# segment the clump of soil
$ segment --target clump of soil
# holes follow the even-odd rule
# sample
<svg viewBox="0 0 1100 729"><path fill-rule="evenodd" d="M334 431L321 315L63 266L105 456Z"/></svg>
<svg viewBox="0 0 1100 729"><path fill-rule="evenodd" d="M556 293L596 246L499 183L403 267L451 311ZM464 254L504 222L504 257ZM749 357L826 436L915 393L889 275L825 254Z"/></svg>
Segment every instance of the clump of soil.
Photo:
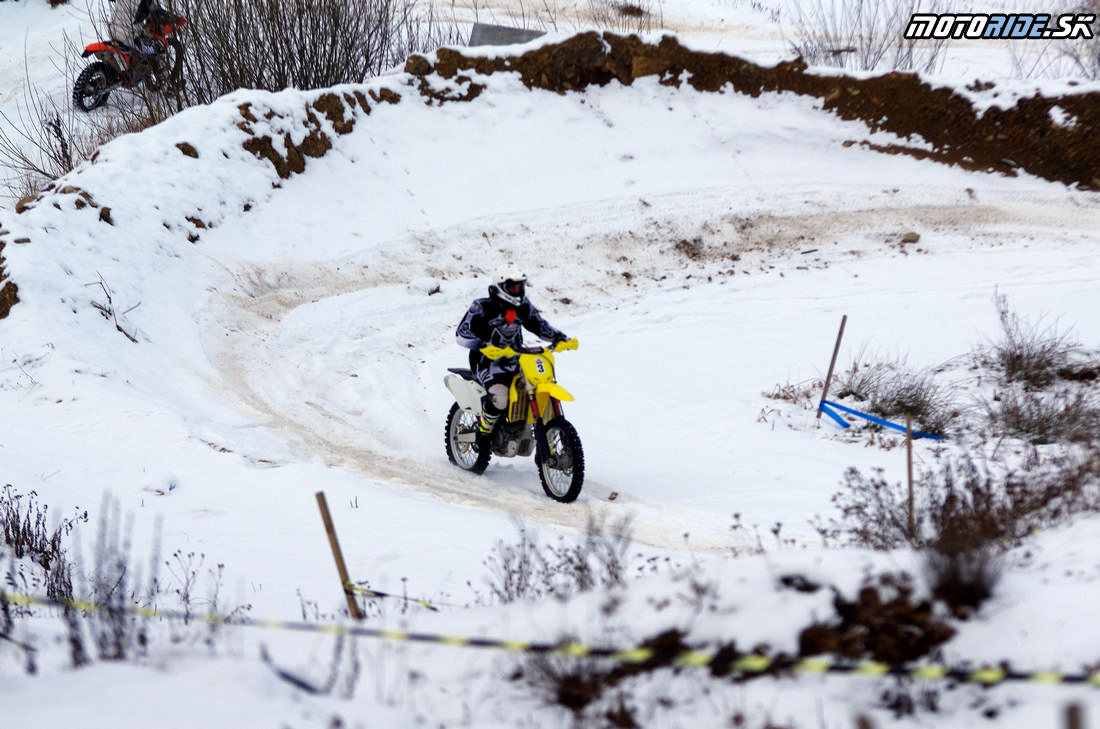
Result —
<svg viewBox="0 0 1100 729"><path fill-rule="evenodd" d="M7 277L3 255L4 241L0 238L0 319L6 318L12 307L19 302L17 285Z"/></svg>
<svg viewBox="0 0 1100 729"><path fill-rule="evenodd" d="M845 600L838 592L833 600L838 618L828 623L818 623L803 630L799 638L800 655L834 654L854 660L866 658L892 665L909 663L927 655L954 635L955 630L937 619L931 602L924 600L914 602L911 585L904 579L887 575L880 578L878 586L870 585L863 587L854 601Z"/></svg>

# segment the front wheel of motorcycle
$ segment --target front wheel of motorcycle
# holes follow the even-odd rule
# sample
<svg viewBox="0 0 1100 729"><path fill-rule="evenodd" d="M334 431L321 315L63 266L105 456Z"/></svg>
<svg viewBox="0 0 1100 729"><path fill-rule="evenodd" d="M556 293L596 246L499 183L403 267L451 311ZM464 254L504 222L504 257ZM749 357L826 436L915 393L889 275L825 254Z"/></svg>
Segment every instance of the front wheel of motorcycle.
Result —
<svg viewBox="0 0 1100 729"><path fill-rule="evenodd" d="M584 474L584 457L581 442L574 426L562 417L556 417L544 426L549 453L538 455L538 467L540 479L544 491L550 498L563 503L573 502L579 495L583 484Z"/></svg>
<svg viewBox="0 0 1100 729"><path fill-rule="evenodd" d="M449 460L456 466L474 474L482 474L487 468L492 452L488 447L479 452L476 446L478 415L468 410L464 410L455 402L448 415L445 431L445 447Z"/></svg>
<svg viewBox="0 0 1100 729"><path fill-rule="evenodd" d="M175 37L170 37L164 43L164 48L152 57L152 67L143 80L150 91L171 93L182 87L182 77L183 47Z"/></svg>
<svg viewBox="0 0 1100 729"><path fill-rule="evenodd" d="M109 96L111 88L119 81L118 75L114 68L105 62L97 61L86 67L79 75L75 83L72 98L75 106L85 112L89 112L105 104Z"/></svg>

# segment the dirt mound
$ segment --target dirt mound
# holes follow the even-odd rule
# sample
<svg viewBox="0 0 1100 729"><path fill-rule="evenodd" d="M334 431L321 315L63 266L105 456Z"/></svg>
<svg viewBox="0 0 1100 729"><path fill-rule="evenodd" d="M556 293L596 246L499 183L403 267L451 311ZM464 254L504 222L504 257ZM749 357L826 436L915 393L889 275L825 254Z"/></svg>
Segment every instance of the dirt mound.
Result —
<svg viewBox="0 0 1100 729"><path fill-rule="evenodd" d="M18 289L15 283L8 278L5 269L3 254L4 245L4 241L0 238L0 319L6 318L10 311L11 307L15 305L19 300L17 295ZM7 231L0 231L0 235L4 235Z"/></svg>
<svg viewBox="0 0 1100 729"><path fill-rule="evenodd" d="M867 658L892 665L906 664L926 656L955 635L955 630L938 619L930 601L914 601L912 587L907 578L886 575L879 577L879 585L865 585L855 601L848 601L837 592L834 602L838 618L828 623L817 623L800 633L800 656L833 654L854 660Z"/></svg>
<svg viewBox="0 0 1100 729"><path fill-rule="evenodd" d="M422 56L410 56L405 71L422 78L434 73L467 85L467 93L457 96L450 90L445 97L422 80L420 93L445 101L474 99L482 89L464 71L486 75L501 71L518 72L526 85L562 93L616 80L628 85L641 76L658 75L662 84L678 87L685 82L700 91L716 92L728 89L753 96L766 92L786 91L822 98L824 108L847 120L861 120L873 131L884 130L906 138L916 135L925 143L920 147L866 145L885 153L904 153L970 169L1013 175L1020 169L1044 179L1100 191L1100 146L1095 143L1100 126L1100 93L1094 92L1051 97L1020 98L1011 108L977 111L969 99L951 89L932 86L911 73L892 72L875 78L857 79L842 75L819 76L809 72L801 59L765 67L733 56L689 50L667 35L655 46L636 37L589 32L512 57L468 57L453 49L440 49L433 62ZM994 85L975 82L972 91L989 91Z"/></svg>

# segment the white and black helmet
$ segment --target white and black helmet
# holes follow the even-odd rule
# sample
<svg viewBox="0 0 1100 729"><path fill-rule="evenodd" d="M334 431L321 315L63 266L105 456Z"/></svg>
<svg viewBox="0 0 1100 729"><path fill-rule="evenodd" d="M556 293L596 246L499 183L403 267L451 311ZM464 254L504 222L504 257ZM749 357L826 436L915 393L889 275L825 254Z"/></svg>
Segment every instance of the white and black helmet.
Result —
<svg viewBox="0 0 1100 729"><path fill-rule="evenodd" d="M496 298L513 307L519 307L525 298L527 276L523 270L513 263L509 263L498 269L489 288L490 297Z"/></svg>

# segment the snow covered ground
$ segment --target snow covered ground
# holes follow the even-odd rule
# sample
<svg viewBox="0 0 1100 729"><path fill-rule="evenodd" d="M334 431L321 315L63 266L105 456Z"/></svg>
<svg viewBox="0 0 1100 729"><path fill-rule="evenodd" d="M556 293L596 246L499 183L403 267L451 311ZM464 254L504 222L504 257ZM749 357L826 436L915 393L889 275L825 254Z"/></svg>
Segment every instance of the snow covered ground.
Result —
<svg viewBox="0 0 1100 729"><path fill-rule="evenodd" d="M763 397L777 387L823 377L842 315L849 316L840 365L867 350L901 356L918 368L954 359L997 336L996 292L1026 317L1058 320L1088 347L1100 341L1100 197L1033 178L990 176L874 152L847 141L899 142L821 111L819 102L785 93L748 97L667 88L651 78L563 95L525 89L516 77L497 74L474 103L426 106L398 72L362 87L409 94L400 104L376 104L330 152L287 181L242 147L241 104L279 114L252 131L292 131L317 92L239 93L113 142L23 215L0 207L4 260L21 299L0 326L0 481L49 505L52 518L91 511L72 538L90 558L107 494L132 521L134 561L146 561L158 527L166 597L193 571L204 600L221 577L220 606L251 605L250 617L339 623L344 602L314 497L325 492L353 581L441 604L438 614L392 601L372 608L368 626L528 641L577 640L631 646L673 627L691 644L796 651L798 630L832 614L832 593L779 590L778 577L794 573L853 594L871 571L920 571L918 555L821 548L810 520L835 515L830 500L848 466L904 477L904 451L863 447L813 412ZM573 725L571 715L508 677L521 659L507 652L362 639L336 658L333 635L231 627L211 651L191 632L175 644L159 635L143 659L70 669L62 622L41 609L16 625L15 639L38 641L39 675L24 674L22 650L0 641L0 705L9 726L308 727L548 727ZM535 305L581 346L558 357L559 379L578 399L565 410L583 439L588 467L580 500L563 506L544 497L532 462L495 459L482 478L451 467L442 448L446 367L465 364L453 328L505 259L528 268ZM1100 659L1094 621L1100 521L1083 518L1035 537L1014 554L996 593L943 649L946 663L1076 672ZM641 726L727 726L743 715L750 726L848 727L862 711L885 723L896 719L880 704L893 679L808 675L738 684L688 669L637 677L623 692ZM550 544L582 534L590 518L612 522L632 518L631 583L616 609L602 590L569 600L490 605L490 554L518 539L517 521ZM1011 682L994 688L933 684L940 707L895 720L909 726L1051 726L1070 700L1100 710L1097 688ZM11 119L22 102L26 55L33 83L64 100L66 85L50 71L62 35L81 29L78 9L27 0L0 3L1 107ZM764 13L737 3L664 6L665 19L699 47L778 57L784 45ZM1005 57L968 48L947 60L943 81L961 85ZM336 665L344 690L312 696L281 680L260 659L260 644L283 667L320 685ZM695 241L739 252L736 258L695 262L678 243ZM916 443L917 466L931 466L934 444ZM911 230L919 244L897 244Z"/></svg>

